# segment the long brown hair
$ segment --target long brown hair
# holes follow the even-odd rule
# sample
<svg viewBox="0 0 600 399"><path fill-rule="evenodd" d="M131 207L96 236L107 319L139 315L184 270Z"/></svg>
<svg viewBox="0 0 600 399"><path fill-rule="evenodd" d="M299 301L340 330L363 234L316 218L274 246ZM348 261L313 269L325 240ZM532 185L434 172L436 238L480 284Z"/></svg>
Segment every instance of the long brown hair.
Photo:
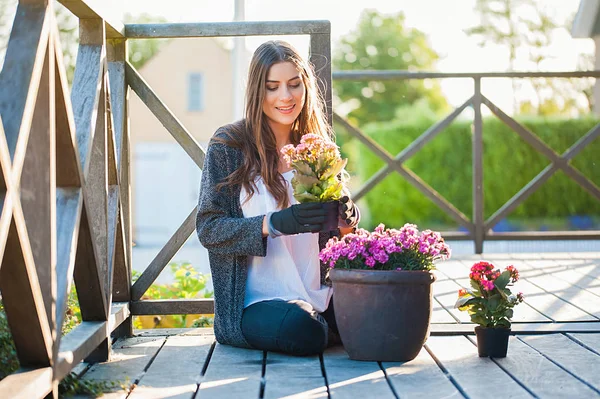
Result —
<svg viewBox="0 0 600 399"><path fill-rule="evenodd" d="M245 119L241 123L236 123L228 135L227 144L241 149L244 160L240 168L231 174L220 186L241 185L248 194L248 200L254 193L257 188L254 182L257 176L260 175L267 189L276 200L279 207L284 208L290 204L284 179L278 171L280 155L277 149L276 138L270 127L266 116L263 112L263 104L265 96L268 73L272 65L283 62L291 62L298 70L305 88L305 103L298 117L293 124L291 130L291 143L298 145L302 136L307 133L318 134L328 141L333 141L333 132L325 118L324 102L317 88L316 80L312 66L307 63L290 44L284 41L277 40L265 42L257 48L250 62L246 95Z"/></svg>

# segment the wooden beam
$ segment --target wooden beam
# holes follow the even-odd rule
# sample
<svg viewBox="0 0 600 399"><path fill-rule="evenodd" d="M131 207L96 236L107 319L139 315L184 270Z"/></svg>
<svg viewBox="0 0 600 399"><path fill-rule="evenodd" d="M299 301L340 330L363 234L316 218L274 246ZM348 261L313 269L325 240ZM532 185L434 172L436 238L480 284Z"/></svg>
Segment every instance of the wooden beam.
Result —
<svg viewBox="0 0 600 399"><path fill-rule="evenodd" d="M10 225L7 241L0 269L0 288L9 325L17 351L19 361L22 367L43 367L51 365L53 340L35 267L22 211L17 201L13 200L13 219Z"/></svg>
<svg viewBox="0 0 600 399"><path fill-rule="evenodd" d="M79 227L81 223L82 197L82 193L80 188L57 188L56 192L57 224L57 259L56 268L57 286L56 309L56 318L57 330L61 331L67 306L67 299L70 292L73 276L79 231ZM57 337L57 341L60 342L60 333Z"/></svg>
<svg viewBox="0 0 600 399"><path fill-rule="evenodd" d="M144 294L160 274L164 268L177 252L183 246L194 230L197 211L197 207L195 207L166 244L159 252L135 283L131 289L131 299L136 300L141 299Z"/></svg>
<svg viewBox="0 0 600 399"><path fill-rule="evenodd" d="M330 33L330 21L255 21L233 22L207 23L173 23L151 24L125 24L125 36L128 38L168 38L201 37L246 36L279 35L304 35Z"/></svg>
<svg viewBox="0 0 600 399"><path fill-rule="evenodd" d="M107 47L108 71L110 86L110 99L114 136L113 142L116 154L116 169L118 174L119 192L119 209L117 221L114 255L113 286L113 301L130 301L131 277L131 244L129 230L131 225L129 219L130 211L129 199L130 195L129 174L129 137L127 115L128 88L125 79L125 64L127 56L127 40L108 40Z"/></svg>
<svg viewBox="0 0 600 399"><path fill-rule="evenodd" d="M77 149L75 121L69 91L63 57L58 37L59 35L57 27L55 25L53 34L55 53L56 67L55 71L56 93L55 97L56 111L56 184L60 187L81 187L82 179L83 174Z"/></svg>
<svg viewBox="0 0 600 399"><path fill-rule="evenodd" d="M36 4L19 3L8 43L4 64L0 76L0 115L3 120L5 134L10 156L14 163L13 172L18 180L27 142L37 96L37 92L45 60L44 56L48 43L50 20L47 8Z"/></svg>
<svg viewBox="0 0 600 399"><path fill-rule="evenodd" d="M184 314L214 314L214 300L212 299L184 299L146 300L136 301L132 301L130 305L130 310L132 315L161 315Z"/></svg>
<svg viewBox="0 0 600 399"><path fill-rule="evenodd" d="M10 181L11 177L11 166L10 157L3 128L2 119L0 116L0 213L0 267L2 261L11 220L12 220L12 197L7 191L7 181Z"/></svg>
<svg viewBox="0 0 600 399"><path fill-rule="evenodd" d="M46 367L30 370L20 370L5 377L0 383L0 391L5 398L18 399L42 399L52 391L53 381L53 371L51 367Z"/></svg>
<svg viewBox="0 0 600 399"><path fill-rule="evenodd" d="M99 346L109 336L110 332L117 328L129 315L129 307L127 303L114 303L111 309L111 315L108 321L84 321L63 338L61 343L59 352L55 378L60 379L64 378L68 373Z"/></svg>
<svg viewBox="0 0 600 399"><path fill-rule="evenodd" d="M19 188L19 196L33 258L50 328L54 340L56 336L55 311L56 289L56 212L55 149L55 129L54 56L53 39L46 48L45 61L37 95L31 128L24 156Z"/></svg>
<svg viewBox="0 0 600 399"><path fill-rule="evenodd" d="M511 329L513 334L526 335L557 333L576 333L580 332L591 333L600 333L600 322L575 322L553 323L518 323L512 322ZM433 336L456 335L474 334L474 330L475 324L469 323L464 324L431 324L429 333Z"/></svg>
<svg viewBox="0 0 600 399"><path fill-rule="evenodd" d="M106 36L112 38L119 38L124 36L125 27L122 21L122 8L117 6L118 2L102 0L57 0L81 20L86 19L103 19L106 25Z"/></svg>
<svg viewBox="0 0 600 399"><path fill-rule="evenodd" d="M320 94L324 102L325 109L324 110L327 122L331 126L333 122L332 88L331 45L330 24L327 31L323 33L312 33L310 36L310 61L313 66L317 82L316 83Z"/></svg>
<svg viewBox="0 0 600 399"><path fill-rule="evenodd" d="M148 108L157 118L181 146L200 169L202 169L205 155L205 152L196 140L167 106L159 98L131 64L126 63L126 80L129 85Z"/></svg>
<svg viewBox="0 0 600 399"><path fill-rule="evenodd" d="M98 321L106 320L107 304L101 289L102 281L97 262L95 254L94 245L91 235L87 213L87 204L84 202L82 213L80 220L79 233L77 244L76 256L74 272L74 277L83 320Z"/></svg>

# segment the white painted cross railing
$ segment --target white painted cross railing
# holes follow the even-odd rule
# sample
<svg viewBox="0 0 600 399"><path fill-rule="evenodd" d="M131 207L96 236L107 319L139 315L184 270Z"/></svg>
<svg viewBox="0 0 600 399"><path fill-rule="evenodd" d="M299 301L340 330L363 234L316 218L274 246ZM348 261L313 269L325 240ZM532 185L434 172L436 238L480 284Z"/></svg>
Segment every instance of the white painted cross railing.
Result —
<svg viewBox="0 0 600 399"><path fill-rule="evenodd" d="M326 21L309 21L125 25L111 14L111 8L96 0L58 0L79 18L80 40L72 89L69 93L52 0L21 0L18 5L0 78L0 150L0 257L0 290L9 326L15 343L21 369L0 381L0 397L21 398L58 397L58 382L83 360L100 361L110 359L111 338L132 334L132 315L214 313L213 299L145 301L140 299L170 260L194 231L196 208L191 209L188 216L135 283L131 283L130 151L127 107L130 86L201 169L205 151L126 59L127 38L243 36L256 35L310 35L310 57L319 78L319 88L326 101L328 118L331 123L330 23ZM69 294L73 281L77 291L83 322L67 335L60 337Z"/></svg>

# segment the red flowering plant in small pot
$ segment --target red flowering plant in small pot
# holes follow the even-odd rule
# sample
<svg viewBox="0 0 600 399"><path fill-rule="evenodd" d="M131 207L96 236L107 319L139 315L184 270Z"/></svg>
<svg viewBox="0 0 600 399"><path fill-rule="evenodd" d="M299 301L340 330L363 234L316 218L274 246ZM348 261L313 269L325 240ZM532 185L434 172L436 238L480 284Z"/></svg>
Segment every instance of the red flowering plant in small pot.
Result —
<svg viewBox="0 0 600 399"><path fill-rule="evenodd" d="M513 308L523 301L523 293L513 294L509 288L513 284L519 280L519 271L513 266L508 266L502 272L491 263L483 261L474 264L469 275L470 279L471 289L460 289L455 307L462 311L467 311L471 317L471 321L479 325L475 330L477 336L479 356L506 357L511 324L511 319L513 315Z"/></svg>
<svg viewBox="0 0 600 399"><path fill-rule="evenodd" d="M333 285L333 299L337 324L343 344L351 359L375 361L409 361L418 355L429 334L429 325L432 309L432 294L431 285L435 280L435 276L431 271L435 268L434 261L445 259L450 256L450 249L439 233L428 230L419 232L416 225L406 224L400 229L387 229L382 223L372 233L360 228L340 239L333 237L320 253L320 260L331 268L329 275Z"/></svg>

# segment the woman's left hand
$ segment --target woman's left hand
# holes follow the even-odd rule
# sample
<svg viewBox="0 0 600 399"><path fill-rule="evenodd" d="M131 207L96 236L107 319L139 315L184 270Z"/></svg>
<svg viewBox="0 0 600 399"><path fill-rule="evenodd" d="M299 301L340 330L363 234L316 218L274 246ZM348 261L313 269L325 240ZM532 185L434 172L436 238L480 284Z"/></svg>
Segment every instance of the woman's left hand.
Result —
<svg viewBox="0 0 600 399"><path fill-rule="evenodd" d="M355 203L347 196L343 196L339 201L339 227L346 228L351 228L355 227L358 223L360 219L360 213Z"/></svg>

